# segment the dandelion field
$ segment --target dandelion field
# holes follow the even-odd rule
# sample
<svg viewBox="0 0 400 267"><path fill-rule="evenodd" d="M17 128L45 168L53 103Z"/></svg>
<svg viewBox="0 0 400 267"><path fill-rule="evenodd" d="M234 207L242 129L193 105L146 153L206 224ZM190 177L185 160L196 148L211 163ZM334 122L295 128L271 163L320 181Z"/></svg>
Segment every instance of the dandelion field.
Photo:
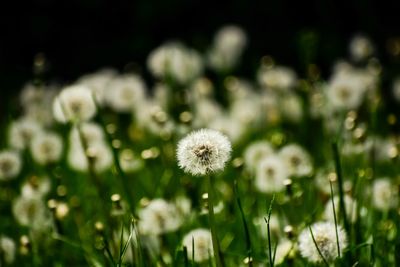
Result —
<svg viewBox="0 0 400 267"><path fill-rule="evenodd" d="M385 68L380 63L373 42L364 36L354 36L349 45L350 57L335 63L328 78L323 78L317 66L312 64L303 78L289 66L282 66L270 56L262 56L253 77L238 77L234 71L241 63L248 39L244 30L237 26L225 26L217 32L208 50L200 52L179 42L167 42L149 53L146 68L153 80L147 81L138 73L103 69L91 74L85 74L70 84L52 84L44 78L46 60L40 56L34 62L34 78L23 87L16 103L12 102L1 125L0 176L0 266L245 266L400 266L399 143L396 114L391 109L400 98L400 80L392 79L389 84L381 82L388 77Z"/></svg>

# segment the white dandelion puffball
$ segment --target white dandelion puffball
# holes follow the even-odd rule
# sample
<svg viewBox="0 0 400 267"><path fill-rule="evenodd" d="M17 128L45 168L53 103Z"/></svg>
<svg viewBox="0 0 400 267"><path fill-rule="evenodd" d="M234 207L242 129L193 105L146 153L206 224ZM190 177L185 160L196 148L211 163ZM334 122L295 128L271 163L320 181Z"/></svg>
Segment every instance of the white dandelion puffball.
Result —
<svg viewBox="0 0 400 267"><path fill-rule="evenodd" d="M157 235L165 233L172 232L176 230L180 227L183 222L182 217L179 211L176 206L172 203L170 203L163 199L154 199L144 208L139 212L139 216L140 220L138 225L140 233L144 235Z"/></svg>
<svg viewBox="0 0 400 267"><path fill-rule="evenodd" d="M61 137L57 134L53 133L44 133L38 135L32 140L31 145L31 153L34 160L39 164L44 165L57 162L60 158L62 154L63 149L63 145Z"/></svg>
<svg viewBox="0 0 400 267"><path fill-rule="evenodd" d="M299 242L298 246L302 256L311 262L317 263L323 261L317 249L315 244L316 243L321 253L324 258L328 263L332 263L338 256L338 252L335 223L330 222L317 222L312 225L311 228L315 241L315 243L314 242L308 227L303 230L300 235L298 240ZM342 227L338 225L337 228L339 244L340 254L342 257L344 249L347 247L347 237L346 233Z"/></svg>
<svg viewBox="0 0 400 267"><path fill-rule="evenodd" d="M105 100L108 105L112 109L117 112L129 112L133 110L136 105L140 102L144 100L146 87L144 82L140 76L134 75L122 75L117 77L116 77L109 82L108 87L106 91L106 96Z"/></svg>
<svg viewBox="0 0 400 267"><path fill-rule="evenodd" d="M110 147L106 144L102 142L91 144L87 147L86 154L81 145L71 145L68 152L67 157L68 162L72 169L78 171L85 172L89 170L89 158L93 165L94 170L98 173L100 173L110 169L113 163L113 155Z"/></svg>
<svg viewBox="0 0 400 267"><path fill-rule="evenodd" d="M5 150L0 152L0 181L3 180L9 180L16 177L20 172L21 171L22 163L20 156L17 152L9 150Z"/></svg>
<svg viewBox="0 0 400 267"><path fill-rule="evenodd" d="M311 175L313 171L313 167L310 156L306 150L300 146L296 144L290 144L285 146L279 151L279 155L287 167L290 175L293 176L298 177Z"/></svg>
<svg viewBox="0 0 400 267"><path fill-rule="evenodd" d="M36 197L30 197L20 196L13 201L12 211L14 216L16 220L20 225L25 226L33 227L35 228L40 226L45 218L46 214L46 209L45 205L43 201L40 197L34 196Z"/></svg>
<svg viewBox="0 0 400 267"><path fill-rule="evenodd" d="M230 159L231 149L232 151L231 144L227 137L215 130L207 129L200 129L189 134L178 143L177 153L178 165L186 172L196 175L206 175L206 174L224 169L226 162Z"/></svg>
<svg viewBox="0 0 400 267"><path fill-rule="evenodd" d="M245 165L250 171L254 172L257 168L259 164L260 161L265 158L274 154L274 150L271 144L267 141L257 141L250 143L246 148L244 152L244 161Z"/></svg>
<svg viewBox="0 0 400 267"><path fill-rule="evenodd" d="M96 112L96 105L92 95L93 94L89 88L83 85L74 85L66 87L60 93L55 99L53 103L53 114L56 120L62 123L66 123L67 121L71 121L75 122L80 121L85 121L89 120L95 116Z"/></svg>
<svg viewBox="0 0 400 267"><path fill-rule="evenodd" d="M218 71L224 71L229 70L236 66L240 58L247 43L247 37L245 32L240 27L232 25L227 26L219 30L215 36L213 46L210 50L208 54L208 62L211 68Z"/></svg>
<svg viewBox="0 0 400 267"><path fill-rule="evenodd" d="M356 61L360 61L365 59L369 57L374 52L374 48L373 45L370 40L366 37L361 35L357 35L351 40L349 48L352 59Z"/></svg>
<svg viewBox="0 0 400 267"><path fill-rule="evenodd" d="M199 263L207 260L213 256L212 237L210 231L206 229L199 228L191 231L184 236L182 243L183 246L186 247L188 256L189 259ZM192 256L194 252L194 260Z"/></svg>
<svg viewBox="0 0 400 267"><path fill-rule="evenodd" d="M192 49L190 49L179 43L173 42L162 45L151 52L147 60L147 65L151 73L158 78L171 78L180 83L185 84L200 76L203 70L203 64L202 59L198 52Z"/></svg>
<svg viewBox="0 0 400 267"><path fill-rule="evenodd" d="M397 204L398 200L398 194L395 187L391 182L389 178L380 178L376 180L375 180L372 187L372 203L374 207L378 210L383 211L387 211L392 208L395 208Z"/></svg>
<svg viewBox="0 0 400 267"><path fill-rule="evenodd" d="M79 145L77 146L83 147L81 137L85 143L89 146L93 144L101 143L105 142L105 137L104 132L100 125L96 123L92 122L86 122L81 124L80 125L80 129L76 126L73 127L70 132L69 137L69 141L71 145Z"/></svg>
<svg viewBox="0 0 400 267"><path fill-rule="evenodd" d="M286 166L280 157L273 155L264 158L260 161L256 170L255 185L256 189L260 192L265 193L279 192L285 188L284 181L286 179L289 177L289 174Z"/></svg>
<svg viewBox="0 0 400 267"><path fill-rule="evenodd" d="M295 72L291 69L287 67L279 66L275 66L271 68L266 67L262 66L258 73L258 81L263 87L267 89L271 89L279 91L288 91L296 85L297 81L297 76Z"/></svg>
<svg viewBox="0 0 400 267"><path fill-rule="evenodd" d="M113 79L117 74L116 71L112 69L103 69L94 73L83 75L77 82L77 84L80 84L85 86L91 90L96 100L99 105L104 105L104 104L106 97L105 93L108 88L108 84L112 78Z"/></svg>
<svg viewBox="0 0 400 267"><path fill-rule="evenodd" d="M5 236L1 236L0 239L0 253L4 259L5 263L10 264L11 264L14 262L16 253L16 246L14 240L10 238Z"/></svg>
<svg viewBox="0 0 400 267"><path fill-rule="evenodd" d="M28 148L33 138L42 131L42 127L35 121L31 119L27 118L22 118L17 120L12 123L9 129L8 136L9 145L13 148L18 150L22 150Z"/></svg>
<svg viewBox="0 0 400 267"><path fill-rule="evenodd" d="M44 178L39 178L35 176L33 176L26 182L21 186L21 196L25 198L41 198L48 194L50 192L51 186L51 182L48 177Z"/></svg>

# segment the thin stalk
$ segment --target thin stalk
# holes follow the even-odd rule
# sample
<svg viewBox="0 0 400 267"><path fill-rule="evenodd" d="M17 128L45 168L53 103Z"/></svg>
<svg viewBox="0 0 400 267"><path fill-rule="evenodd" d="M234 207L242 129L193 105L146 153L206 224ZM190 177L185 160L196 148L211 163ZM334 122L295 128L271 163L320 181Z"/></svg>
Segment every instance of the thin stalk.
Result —
<svg viewBox="0 0 400 267"><path fill-rule="evenodd" d="M246 246L247 250L248 262L249 267L251 267L253 266L252 261L252 251L250 235L247 223L245 217L244 213L240 199L238 191L238 185L236 179L234 182L234 191L236 196L236 200L238 205L242 220L245 234Z"/></svg>
<svg viewBox="0 0 400 267"><path fill-rule="evenodd" d="M330 181L329 180L330 184L331 196L331 200L332 204L333 212L335 227L336 240L338 253L338 258L342 257L341 256L340 253L340 248L338 232L337 221L336 216L336 212L335 205L333 197L333 191L332 182Z"/></svg>
<svg viewBox="0 0 400 267"><path fill-rule="evenodd" d="M313 241L316 248L320 256L325 264L325 265L329 267L329 264L328 263L322 254L317 244L312 231L311 227L309 225L309 230Z"/></svg>
<svg viewBox="0 0 400 267"><path fill-rule="evenodd" d="M342 173L342 167L341 165L339 152L337 143L333 141L332 146L333 154L338 182L339 200L339 214L341 214L343 218L344 226L347 233L350 237L350 229L346 211L344 200L344 195L343 182L344 184Z"/></svg>
<svg viewBox="0 0 400 267"><path fill-rule="evenodd" d="M207 175L208 189L208 201L209 219L209 223L211 231L213 249L217 267L224 267L221 257L220 252L220 248L216 230L215 226L214 209L213 205L214 194L213 190L212 179L210 175Z"/></svg>
<svg viewBox="0 0 400 267"><path fill-rule="evenodd" d="M268 248L269 258L270 267L273 267L274 265L274 258L272 255L271 235L270 232L270 219L272 211L272 206L275 199L275 194L274 194L270 203L270 205L268 211L267 218L264 218L267 224L268 244Z"/></svg>

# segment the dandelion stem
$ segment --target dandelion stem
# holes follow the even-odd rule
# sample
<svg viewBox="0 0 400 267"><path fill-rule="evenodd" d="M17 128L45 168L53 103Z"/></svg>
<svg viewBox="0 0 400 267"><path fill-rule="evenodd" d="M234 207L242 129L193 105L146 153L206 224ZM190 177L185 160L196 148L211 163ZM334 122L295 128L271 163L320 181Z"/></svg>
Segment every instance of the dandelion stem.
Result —
<svg viewBox="0 0 400 267"><path fill-rule="evenodd" d="M339 214L341 214L343 218L344 226L348 235L350 236L350 230L344 201L344 197L343 182L342 170L339 153L338 146L336 142L333 142L332 145L333 154L338 182L339 202Z"/></svg>
<svg viewBox="0 0 400 267"><path fill-rule="evenodd" d="M272 256L272 247L271 242L270 225L270 219L272 211L272 206L275 199L275 194L274 194L270 203L270 205L268 211L267 218L264 218L267 224L268 245L269 260L270 266L271 267L275 266L274 265L274 258L276 258Z"/></svg>
<svg viewBox="0 0 400 267"><path fill-rule="evenodd" d="M220 248L217 236L215 225L214 210L213 203L214 195L211 175L207 175L208 189L208 202L209 218L209 222L211 231L212 239L212 243L217 267L222 267L224 266L221 259L221 255Z"/></svg>
<svg viewBox="0 0 400 267"><path fill-rule="evenodd" d="M329 264L328 263L322 254L319 248L317 243L316 242L314 235L312 231L311 226L309 226L309 230L313 241L316 248L320 256L325 264L325 265L329 267Z"/></svg>
<svg viewBox="0 0 400 267"><path fill-rule="evenodd" d="M337 245L338 254L338 258L340 258L341 257L340 252L339 238L338 233L337 223L336 212L335 205L333 197L333 190L332 183L333 182L329 181L330 182L331 198L332 205L333 211L334 220L335 226L335 230Z"/></svg>
<svg viewBox="0 0 400 267"><path fill-rule="evenodd" d="M236 200L238 205L242 220L245 233L246 243L247 252L248 258L248 263L249 267L251 267L253 266L252 261L252 251L250 235L248 227L243 210L239 195L238 191L238 187L237 180L235 180L234 183L234 191L236 196Z"/></svg>

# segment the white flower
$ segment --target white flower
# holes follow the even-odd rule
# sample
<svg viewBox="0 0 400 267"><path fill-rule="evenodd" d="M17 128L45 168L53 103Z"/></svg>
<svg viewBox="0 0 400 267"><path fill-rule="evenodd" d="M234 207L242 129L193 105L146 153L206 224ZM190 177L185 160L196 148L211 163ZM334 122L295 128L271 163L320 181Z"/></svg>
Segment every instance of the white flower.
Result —
<svg viewBox="0 0 400 267"><path fill-rule="evenodd" d="M259 70L258 75L258 81L263 87L267 89L271 89L281 91L288 91L296 85L297 81L297 77L295 72L291 69L286 67L280 66L275 66L271 68L262 66Z"/></svg>
<svg viewBox="0 0 400 267"><path fill-rule="evenodd" d="M275 256L275 260L274 263L278 265L283 263L286 257L290 252L293 249L294 245L291 241L286 239L282 239L278 244L276 248Z"/></svg>
<svg viewBox="0 0 400 267"><path fill-rule="evenodd" d="M40 198L44 196L48 193L50 192L51 186L50 180L47 178L43 178L39 179L38 177L34 176L32 176L29 180L22 185L21 189L21 193L22 197L27 198Z"/></svg>
<svg viewBox="0 0 400 267"><path fill-rule="evenodd" d="M81 147L83 147L82 141L81 138L82 138L84 142L88 145L90 145L104 142L105 138L103 130L99 124L92 122L86 122L84 123L83 123L78 126L74 126L71 130L69 137L70 146L71 145L77 145ZM80 129L77 128L80 127Z"/></svg>
<svg viewBox="0 0 400 267"><path fill-rule="evenodd" d="M306 150L296 144L290 144L285 146L279 151L279 155L282 159L289 171L289 175L298 177L312 175L313 168L310 156Z"/></svg>
<svg viewBox="0 0 400 267"><path fill-rule="evenodd" d="M28 148L33 138L42 131L41 126L36 122L31 119L26 118L22 118L13 122L10 127L8 134L9 143L11 147L16 149L21 150Z"/></svg>
<svg viewBox="0 0 400 267"><path fill-rule="evenodd" d="M137 106L139 102L143 101L145 94L146 87L144 81L139 76L135 75L125 75L116 77L109 82L108 87L106 92L106 96L105 100L112 109L118 112L128 112L132 110Z"/></svg>
<svg viewBox="0 0 400 267"><path fill-rule="evenodd" d="M5 262L6 263L11 265L14 262L15 258L16 250L16 246L14 240L10 238L5 236L1 236L0 239L0 254L3 258Z"/></svg>
<svg viewBox="0 0 400 267"><path fill-rule="evenodd" d="M108 84L112 78L116 77L116 73L114 70L110 69L103 69L93 73L82 76L77 82L77 84L80 84L85 86L91 90L96 100L99 105L103 105L105 101L106 97L105 93L108 88Z"/></svg>
<svg viewBox="0 0 400 267"><path fill-rule="evenodd" d="M323 260L320 255L315 245L316 243L321 253L324 258L328 263L332 263L338 256L336 232L335 224L331 222L317 222L312 225L311 228L315 241L315 243L312 238L309 228L305 228L301 233L299 237L299 249L302 256L311 262L317 263ZM341 226L337 226L340 254L342 257L344 249L347 247L347 237L346 233Z"/></svg>
<svg viewBox="0 0 400 267"><path fill-rule="evenodd" d="M39 164L44 165L57 162L60 158L63 150L63 145L61 137L57 134L48 132L50 133L45 133L37 135L31 142L31 153L34 160Z"/></svg>
<svg viewBox="0 0 400 267"><path fill-rule="evenodd" d="M225 26L219 30L215 36L213 46L210 51L208 57L209 65L214 69L218 71L226 71L231 69L236 66L245 47L247 43L247 39L246 34L242 29L237 26L229 25L230 26Z"/></svg>
<svg viewBox="0 0 400 267"><path fill-rule="evenodd" d="M365 93L368 88L368 84L364 77L352 70L347 72L341 71L334 74L328 85L327 92L327 99L334 109L341 110L345 110L358 108L362 103Z"/></svg>
<svg viewBox="0 0 400 267"><path fill-rule="evenodd" d="M191 81L200 75L203 69L203 65L201 57L195 50L189 49L179 43L167 43L157 48L151 52L148 58L147 63L149 69L156 78L171 78L180 83L185 84Z"/></svg>
<svg viewBox="0 0 400 267"><path fill-rule="evenodd" d="M140 220L138 225L140 233L144 235L157 235L170 232L176 231L180 227L183 222L183 219L180 212L174 204L168 202L163 199L153 199L146 207L139 211L139 216Z"/></svg>
<svg viewBox="0 0 400 267"><path fill-rule="evenodd" d="M372 187L372 203L375 208L382 211L388 211L389 209L397 207L398 199L398 194L395 187L394 187L389 178L382 178L375 180Z"/></svg>
<svg viewBox="0 0 400 267"><path fill-rule="evenodd" d="M244 161L245 165L250 171L254 172L259 164L260 161L265 158L274 154L274 150L271 144L267 141L256 141L251 143L246 147L246 148L244 152Z"/></svg>
<svg viewBox="0 0 400 267"><path fill-rule="evenodd" d="M214 130L218 131L224 134L234 143L235 143L239 142L241 138L245 133L248 128L243 124L242 123L231 116L227 114L223 114L221 115L216 117L209 123L207 127Z"/></svg>
<svg viewBox="0 0 400 267"><path fill-rule="evenodd" d="M37 196L29 197L21 196L16 198L13 204L12 208L13 214L18 223L23 226L27 226L35 228L40 227L45 219L46 215L46 209L42 199Z"/></svg>
<svg viewBox="0 0 400 267"><path fill-rule="evenodd" d="M219 117L222 115L222 108L219 104L219 103L210 99L206 98L202 98L198 100L197 100L193 103L194 105L194 118L193 125L196 127L204 127L210 124L210 123L214 118Z"/></svg>
<svg viewBox="0 0 400 267"><path fill-rule="evenodd" d="M280 102L280 109L283 116L291 122L297 123L300 122L303 116L303 110L301 98L295 94L291 93L287 93L284 97L283 96Z"/></svg>
<svg viewBox="0 0 400 267"><path fill-rule="evenodd" d="M212 238L209 230L205 229L198 228L187 233L184 237L182 241L182 245L187 249L188 258L198 263L203 262L213 256ZM194 252L194 260L192 256Z"/></svg>
<svg viewBox="0 0 400 267"><path fill-rule="evenodd" d="M346 215L350 222L355 223L357 219L357 202L347 195L345 195L344 198L344 202L346 211ZM332 201L330 198L326 203L323 216L324 218L325 219L329 221L334 222L334 217ZM335 196L333 199L335 207L336 215L336 220L339 221L340 217L339 218L340 203L339 196Z"/></svg>
<svg viewBox="0 0 400 267"><path fill-rule="evenodd" d="M204 175L216 171L223 170L227 161L229 160L231 151L231 145L227 137L217 131L209 129L200 129L202 130L194 131L181 140L178 145L177 152L178 165L186 172L188 172L194 175Z"/></svg>
<svg viewBox="0 0 400 267"><path fill-rule="evenodd" d="M63 123L70 121L76 122L77 121L85 121L89 120L95 116L96 112L96 105L93 98L92 93L88 87L81 85L73 85L64 88L56 98L53 103L53 114L56 120Z"/></svg>
<svg viewBox="0 0 400 267"><path fill-rule="evenodd" d="M374 48L370 40L366 37L361 35L357 35L351 40L349 48L351 56L355 61L360 61L370 57L374 50Z"/></svg>
<svg viewBox="0 0 400 267"><path fill-rule="evenodd" d="M84 172L88 171L89 166L88 157L89 157L93 164L93 168L98 174L107 170L112 167L113 161L113 155L111 149L105 144L101 142L98 143L91 144L87 147L86 154L81 146L75 145L71 145L67 155L67 159L70 166L75 170Z"/></svg>
<svg viewBox="0 0 400 267"><path fill-rule="evenodd" d="M288 172L287 168L281 158L274 155L272 155L262 159L259 163L256 170L255 185L256 189L260 192L265 193L278 192L285 189L284 180L288 178Z"/></svg>
<svg viewBox="0 0 400 267"><path fill-rule="evenodd" d="M0 151L0 181L3 180L8 180L14 178L20 173L22 165L21 159L18 153L10 150Z"/></svg>
<svg viewBox="0 0 400 267"><path fill-rule="evenodd" d="M257 126L260 124L262 113L262 103L260 98L256 94L248 97L238 99L233 102L230 107L230 115L233 119L238 121L242 124L248 126Z"/></svg>
<svg viewBox="0 0 400 267"><path fill-rule="evenodd" d="M174 121L170 119L168 113L163 110L161 106L150 100L142 101L138 107L136 111L136 121L138 126L148 131L152 134L160 136L164 134L169 135L174 131L175 125Z"/></svg>

